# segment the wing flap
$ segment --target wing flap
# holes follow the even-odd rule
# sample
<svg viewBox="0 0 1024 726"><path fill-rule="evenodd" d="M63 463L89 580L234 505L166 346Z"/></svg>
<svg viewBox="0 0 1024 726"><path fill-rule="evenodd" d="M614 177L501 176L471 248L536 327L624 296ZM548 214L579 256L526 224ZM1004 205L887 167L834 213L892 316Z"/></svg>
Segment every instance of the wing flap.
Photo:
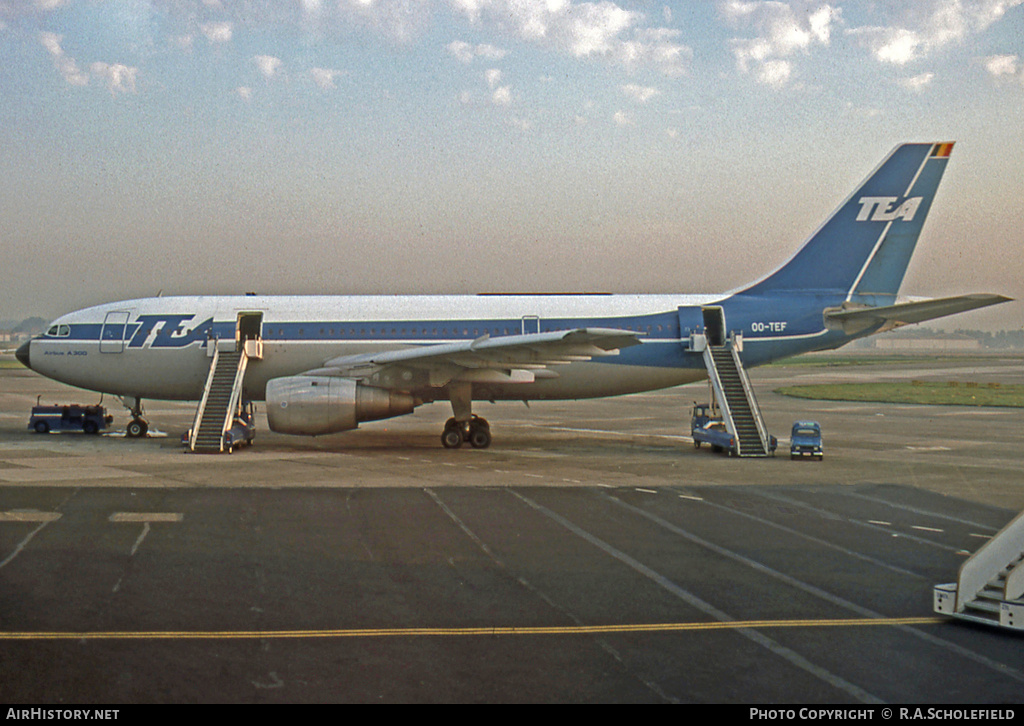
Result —
<svg viewBox="0 0 1024 726"><path fill-rule="evenodd" d="M422 346L333 358L318 369L307 371L305 375L350 377L368 380L377 385L393 388L412 388L419 385L442 386L452 380L503 383L526 383L541 378L558 377L547 367L569 364L617 354L621 348L640 344L640 334L616 329L583 328L570 330L495 337L484 336L473 340Z"/></svg>
<svg viewBox="0 0 1024 726"><path fill-rule="evenodd" d="M824 310L824 321L827 328L853 335L864 331L881 324L882 328L877 332L882 332L906 325L922 322L1010 301L1008 297L992 294L973 294L904 303L889 306L875 307L852 307L832 308Z"/></svg>

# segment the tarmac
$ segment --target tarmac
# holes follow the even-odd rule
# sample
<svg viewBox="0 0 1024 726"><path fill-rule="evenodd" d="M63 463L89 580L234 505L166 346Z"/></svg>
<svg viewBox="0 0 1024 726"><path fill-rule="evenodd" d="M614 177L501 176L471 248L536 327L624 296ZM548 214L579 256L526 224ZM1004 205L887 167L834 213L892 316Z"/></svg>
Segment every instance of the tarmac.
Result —
<svg viewBox="0 0 1024 726"><path fill-rule="evenodd" d="M939 618L932 613L932 585L954 581L961 562L1024 507L1024 410L809 401L773 394L780 385L837 381L920 379L982 384L1021 382L1024 358L996 355L849 366L770 366L750 372L769 428L781 440L778 457L740 460L693 447L689 435L689 406L708 397L706 384L605 400L475 405L491 423L494 442L487 450L443 450L439 439L449 406L439 403L335 437L297 438L269 433L263 416L254 447L221 456L184 454L178 438L190 424L195 404L146 401L151 438L29 433L27 416L34 403L96 403L100 396L55 384L27 370L0 367L0 701L11 704L530 702L809 704L1013 704L1024 694L1024 652L1020 634ZM823 425L825 460L788 460L786 442L792 421L811 418ZM129 418L115 398L104 400L121 431Z"/></svg>

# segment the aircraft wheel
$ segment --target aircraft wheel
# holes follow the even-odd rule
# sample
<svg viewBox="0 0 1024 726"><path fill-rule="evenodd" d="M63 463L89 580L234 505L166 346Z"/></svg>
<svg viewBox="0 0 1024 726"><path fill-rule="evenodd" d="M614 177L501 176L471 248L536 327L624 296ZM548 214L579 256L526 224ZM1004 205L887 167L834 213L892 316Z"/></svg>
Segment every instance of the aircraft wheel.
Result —
<svg viewBox="0 0 1024 726"><path fill-rule="evenodd" d="M144 437L148 431L148 423L142 419L133 419L127 426L126 431L127 437L135 438Z"/></svg>
<svg viewBox="0 0 1024 726"><path fill-rule="evenodd" d="M448 449L455 449L460 447L463 442L463 438L461 430L456 427L446 427L442 435L441 440L443 446Z"/></svg>
<svg viewBox="0 0 1024 726"><path fill-rule="evenodd" d="M491 443L491 437L488 426L484 425L482 426L476 426L472 428L469 437L469 442L473 448L482 449L489 447Z"/></svg>

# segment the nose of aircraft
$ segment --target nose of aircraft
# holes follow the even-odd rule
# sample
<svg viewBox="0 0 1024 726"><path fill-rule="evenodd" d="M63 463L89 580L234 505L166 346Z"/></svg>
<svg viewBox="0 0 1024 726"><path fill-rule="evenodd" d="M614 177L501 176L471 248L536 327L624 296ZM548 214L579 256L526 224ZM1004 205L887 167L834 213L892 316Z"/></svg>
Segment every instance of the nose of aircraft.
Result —
<svg viewBox="0 0 1024 726"><path fill-rule="evenodd" d="M26 367L31 369L30 360L30 348L31 340L25 342L17 349L15 354L17 359Z"/></svg>

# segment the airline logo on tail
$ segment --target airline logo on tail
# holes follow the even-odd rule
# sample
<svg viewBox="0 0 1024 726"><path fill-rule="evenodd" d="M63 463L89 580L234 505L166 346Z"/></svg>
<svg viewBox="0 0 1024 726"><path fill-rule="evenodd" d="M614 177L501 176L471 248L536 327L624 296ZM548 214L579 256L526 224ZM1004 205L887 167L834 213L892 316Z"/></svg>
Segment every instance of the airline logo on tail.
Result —
<svg viewBox="0 0 1024 726"><path fill-rule="evenodd" d="M898 197L862 197L857 201L861 206L861 210L857 216L856 221L888 222L900 219L907 221L912 221L917 210L923 199L921 196L908 198L901 202Z"/></svg>

